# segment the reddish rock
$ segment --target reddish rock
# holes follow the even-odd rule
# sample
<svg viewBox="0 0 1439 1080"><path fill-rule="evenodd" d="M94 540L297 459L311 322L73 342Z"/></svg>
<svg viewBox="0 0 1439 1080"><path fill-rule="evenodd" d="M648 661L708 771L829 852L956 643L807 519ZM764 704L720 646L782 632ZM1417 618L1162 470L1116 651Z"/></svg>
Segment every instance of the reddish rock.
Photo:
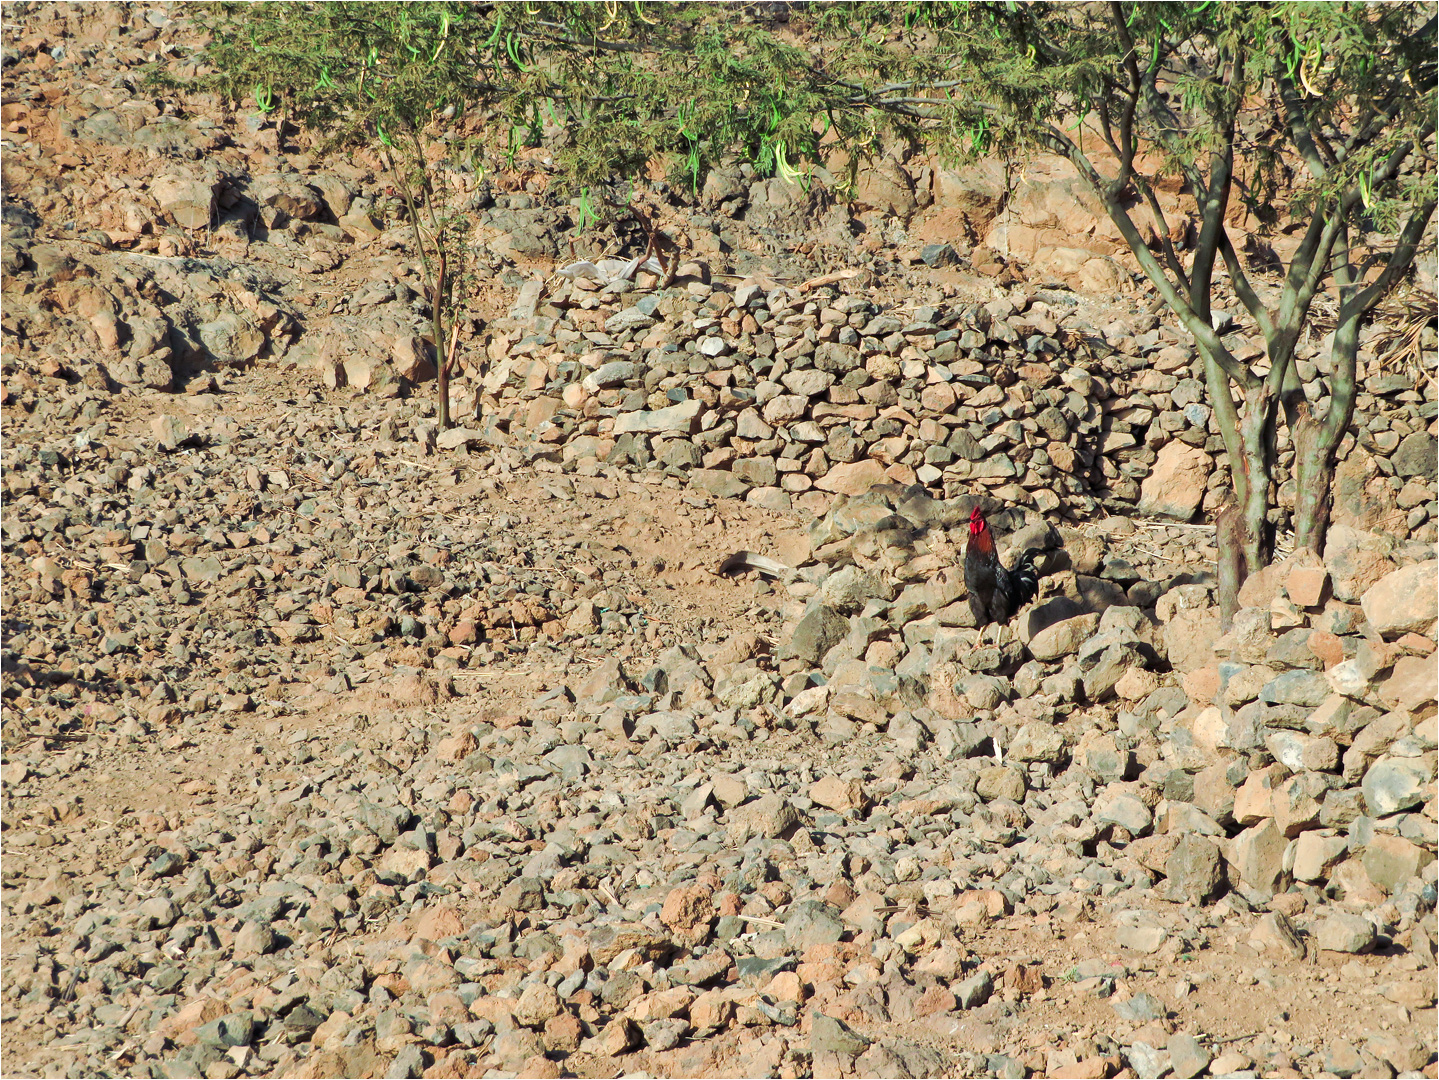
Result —
<svg viewBox="0 0 1439 1080"><path fill-rule="evenodd" d="M1321 660L1326 672L1344 660L1343 644L1340 638L1333 634L1326 631L1316 630L1311 632L1308 641L1308 647L1312 654Z"/></svg>
<svg viewBox="0 0 1439 1080"><path fill-rule="evenodd" d="M666 897L660 915L661 922L670 927L679 939L692 942L702 941L707 935L714 912L711 890L698 884L673 888Z"/></svg>
<svg viewBox="0 0 1439 1080"><path fill-rule="evenodd" d="M1217 665L1211 664L1186 673L1182 679L1182 686L1189 700L1201 705L1213 702L1219 688L1219 674Z"/></svg>
<svg viewBox="0 0 1439 1080"><path fill-rule="evenodd" d="M434 942L450 937L457 937L464 933L463 922L457 913L451 908L445 905L436 905L425 909L416 921L413 939L421 939Z"/></svg>
<svg viewBox="0 0 1439 1080"><path fill-rule="evenodd" d="M569 1013L561 1013L545 1021L542 1038L547 1050L553 1053L569 1054L578 1049L583 1033L582 1025L577 1017Z"/></svg>
<svg viewBox="0 0 1439 1080"><path fill-rule="evenodd" d="M1298 606L1304 608L1319 608L1328 596L1329 577L1327 571L1321 566L1299 565L1292 568L1285 580L1285 589L1290 599Z"/></svg>
<svg viewBox="0 0 1439 1080"><path fill-rule="evenodd" d="M1212 463L1209 455L1182 442L1174 441L1161 448L1150 475L1143 481L1138 509L1141 514L1164 516L1188 522L1203 500Z"/></svg>

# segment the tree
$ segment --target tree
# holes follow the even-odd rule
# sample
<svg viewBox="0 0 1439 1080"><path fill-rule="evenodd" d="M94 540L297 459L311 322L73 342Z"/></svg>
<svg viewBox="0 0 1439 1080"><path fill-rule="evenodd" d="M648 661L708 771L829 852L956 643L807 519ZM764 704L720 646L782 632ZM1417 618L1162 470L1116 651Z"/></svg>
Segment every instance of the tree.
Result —
<svg viewBox="0 0 1439 1080"><path fill-rule="evenodd" d="M736 5L634 3L258 5L220 27L211 54L219 82L234 92L257 86L301 119L346 139L399 139L416 171L410 217L429 195L422 169L471 105L489 120L477 130L494 156L546 139L554 149L558 182L573 191L637 175L647 162L668 161L673 177L696 190L706 169L737 152L765 173L796 179L826 155L844 151L852 167L893 137L913 140L946 159L1047 150L1065 156L1101 202L1146 276L1195 342L1230 466L1234 503L1230 521L1238 579L1266 565L1277 510L1274 480L1282 421L1296 447L1295 546L1321 548L1328 520L1336 451L1353 418L1360 324L1409 269L1435 210L1436 22L1433 3L915 3L890 4ZM1258 269L1245 263L1229 230L1239 207L1264 221L1298 230L1272 304ZM1338 301L1328 380L1301 380L1295 352L1318 295L1327 291ZM1265 343L1262 359L1241 361L1212 320L1219 280L1225 279ZM1173 241L1155 190L1165 174L1180 177L1199 225L1187 252ZM432 294L443 297L446 265L440 258ZM437 314L436 353L446 355Z"/></svg>
<svg viewBox="0 0 1439 1080"><path fill-rule="evenodd" d="M1230 462L1244 575L1266 564L1280 416L1296 448L1295 546L1320 549L1327 526L1336 451L1353 418L1360 323L1409 268L1435 209L1435 20L1432 4L1111 4L991 6L936 25L964 68L981 81L969 103L973 116L1001 116L1010 145L1043 147L1066 157L1102 203L1144 272L1195 342L1204 364L1208 394ZM1282 209L1301 230L1274 305L1264 303L1228 231L1236 198L1260 218L1274 220ZM1338 315L1330 352L1331 383L1304 391L1294 355L1316 296L1327 287L1337 293ZM1187 260L1177 251L1155 193L1156 179L1139 166L1149 156L1183 178L1198 215L1197 237ZM1211 322L1212 299L1220 267L1264 341L1264 360L1247 363L1237 357ZM1106 173L1084 144L1086 132L1096 133L1111 160ZM1148 244L1139 216L1149 216L1158 244Z"/></svg>
<svg viewBox="0 0 1439 1080"><path fill-rule="evenodd" d="M191 89L216 90L320 134L329 150L364 145L380 154L403 200L427 284L435 349L440 426L450 424L447 382L454 355L461 302L455 287L466 258L462 197L441 181L441 161L478 173L485 161L514 163L518 152L551 137L561 189L578 195L581 224L599 212L588 188L638 176L650 160L668 158L676 180L696 187L718 157L739 149L766 172L798 175L789 161L818 149L815 119L827 107L826 84L805 49L783 43L738 8L714 4L441 2L347 2L208 5L203 18L213 36Z"/></svg>

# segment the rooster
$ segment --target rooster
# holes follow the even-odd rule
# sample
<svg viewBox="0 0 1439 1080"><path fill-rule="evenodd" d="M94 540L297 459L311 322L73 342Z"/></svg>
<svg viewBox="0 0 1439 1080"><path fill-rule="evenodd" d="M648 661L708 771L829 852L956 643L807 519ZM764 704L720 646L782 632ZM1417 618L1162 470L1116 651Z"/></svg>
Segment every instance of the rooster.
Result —
<svg viewBox="0 0 1439 1080"><path fill-rule="evenodd" d="M976 506L971 513L969 525L969 539L965 556L965 582L968 592L970 607L979 629L979 643L983 640L984 629L991 623L1006 624L1022 607L1036 596L1038 591L1038 574L1033 561L1041 553L1034 549L1025 550L1012 569L1005 567L999 559L994 537L980 509Z"/></svg>

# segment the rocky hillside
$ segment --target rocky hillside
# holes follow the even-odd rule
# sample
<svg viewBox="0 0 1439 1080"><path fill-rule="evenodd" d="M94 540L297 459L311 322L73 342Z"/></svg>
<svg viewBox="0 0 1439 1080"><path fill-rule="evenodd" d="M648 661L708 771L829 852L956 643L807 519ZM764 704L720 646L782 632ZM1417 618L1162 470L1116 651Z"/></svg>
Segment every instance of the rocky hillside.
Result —
<svg viewBox="0 0 1439 1080"><path fill-rule="evenodd" d="M1392 312L1365 330L1363 384L1325 552L1286 556L1246 583L1232 628L1219 632L1210 516L1228 476L1194 353L1092 228L1044 213L1065 203L1063 177L1037 171L1022 210L1032 235L998 255L1002 222L952 174L917 161L878 168L848 206L731 169L694 197L655 187L685 258L676 282L613 280L599 254L638 255L632 235L583 231L546 189L543 156L470 190L481 276L451 393L457 428L438 430L419 271L376 163L322 158L271 119L142 89L142 64L185 66L196 39L183 7L15 5L4 28L3 539L3 1073L7 1075L282 1076L1436 1076L1436 389L1434 327ZM962 584L965 521L979 504L1008 555L1038 548L1041 596L980 643ZM1323 323L1298 354L1323 385ZM557 273L582 257L600 263L596 276ZM1256 348L1236 320L1232 348Z"/></svg>

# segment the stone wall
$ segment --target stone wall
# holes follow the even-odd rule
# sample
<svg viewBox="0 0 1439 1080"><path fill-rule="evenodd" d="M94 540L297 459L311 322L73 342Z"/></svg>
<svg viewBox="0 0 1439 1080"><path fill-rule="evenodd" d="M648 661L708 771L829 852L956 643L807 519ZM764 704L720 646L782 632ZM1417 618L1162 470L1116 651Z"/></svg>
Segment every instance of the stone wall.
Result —
<svg viewBox="0 0 1439 1080"><path fill-rule="evenodd" d="M824 514L835 494L856 495L876 483L920 484L937 496L980 492L1048 514L1087 520L1101 510L1187 519L1214 510L1228 487L1227 464L1193 347L1152 314L1095 325L1090 307L1066 291L1020 290L989 303L883 310L863 293L695 282L660 293L618 282L601 289L583 280L542 298L537 286L495 331L482 362L471 361L472 384L457 386L456 414L467 428L449 439L513 445L566 471L593 474L603 463L656 471L707 491L776 509ZM1365 351L1354 431L1341 445L1334 522L1434 540L1436 386L1384 368ZM1300 369L1321 395L1327 390L1326 354L1318 344L1300 347ZM1293 506L1292 449L1281 431L1280 504ZM1241 357L1258 351L1241 333L1228 340Z"/></svg>

